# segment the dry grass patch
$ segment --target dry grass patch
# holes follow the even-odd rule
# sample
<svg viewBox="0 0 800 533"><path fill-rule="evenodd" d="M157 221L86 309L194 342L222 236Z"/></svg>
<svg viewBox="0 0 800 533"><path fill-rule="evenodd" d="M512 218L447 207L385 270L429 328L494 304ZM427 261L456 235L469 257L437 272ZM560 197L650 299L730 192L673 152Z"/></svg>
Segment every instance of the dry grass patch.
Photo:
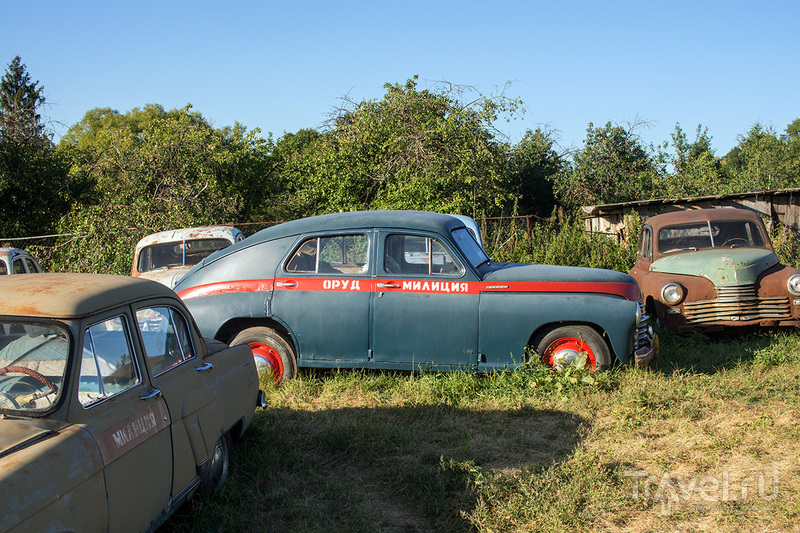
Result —
<svg viewBox="0 0 800 533"><path fill-rule="evenodd" d="M800 450L800 333L731 339L665 337L664 356L649 370L626 368L595 375L578 372L556 374L538 367L486 376L466 374L413 374L347 371L302 374L299 380L268 390L269 407L259 414L237 451L239 461L226 489L212 501L193 501L166 525L172 531L384 532L685 531L794 531L800 521L800 471L797 460Z"/></svg>

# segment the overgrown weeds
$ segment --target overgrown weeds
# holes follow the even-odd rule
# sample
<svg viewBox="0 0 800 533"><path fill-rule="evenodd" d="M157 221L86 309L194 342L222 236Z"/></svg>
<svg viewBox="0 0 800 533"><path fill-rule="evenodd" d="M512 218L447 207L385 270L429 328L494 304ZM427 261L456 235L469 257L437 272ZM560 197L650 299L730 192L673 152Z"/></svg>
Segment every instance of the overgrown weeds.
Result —
<svg viewBox="0 0 800 533"><path fill-rule="evenodd" d="M635 246L626 246L606 235L588 233L576 214L559 221L555 219L534 222L526 219L511 219L495 220L484 224L484 240L486 249L492 259L496 261L602 268L627 272L633 265L635 258Z"/></svg>

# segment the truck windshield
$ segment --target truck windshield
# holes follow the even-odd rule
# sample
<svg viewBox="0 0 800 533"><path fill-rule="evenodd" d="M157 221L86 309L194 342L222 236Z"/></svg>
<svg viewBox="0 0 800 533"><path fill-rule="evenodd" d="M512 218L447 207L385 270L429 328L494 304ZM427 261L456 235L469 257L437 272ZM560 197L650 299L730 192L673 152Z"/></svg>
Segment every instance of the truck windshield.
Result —
<svg viewBox="0 0 800 533"><path fill-rule="evenodd" d="M760 226L752 221L727 221L706 221L675 225L662 228L658 233L658 246L661 253L672 253L684 251L691 251L714 248L753 247L765 247L767 241Z"/></svg>
<svg viewBox="0 0 800 533"><path fill-rule="evenodd" d="M213 239L199 239L155 244L144 248L140 251L137 267L137 272L145 272L162 268L170 268L196 265L206 257L218 250L226 247L232 243L226 239L217 238Z"/></svg>
<svg viewBox="0 0 800 533"><path fill-rule="evenodd" d="M455 242L471 265L475 268L485 263L490 261L489 257L481 246L477 242L475 238L471 232L465 228L458 228L451 232Z"/></svg>

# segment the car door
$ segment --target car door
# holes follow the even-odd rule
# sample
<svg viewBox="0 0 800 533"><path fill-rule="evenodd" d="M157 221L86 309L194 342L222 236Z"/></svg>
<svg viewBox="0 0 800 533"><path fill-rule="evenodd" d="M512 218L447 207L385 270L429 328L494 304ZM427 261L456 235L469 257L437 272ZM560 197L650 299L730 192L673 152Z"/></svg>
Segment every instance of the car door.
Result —
<svg viewBox="0 0 800 533"><path fill-rule="evenodd" d="M372 297L371 327L373 360L379 363L399 363L398 367L469 367L477 365L478 321L479 292L476 287L474 275L454 251L438 236L416 233L381 231L379 235L376 287Z"/></svg>
<svg viewBox="0 0 800 533"><path fill-rule="evenodd" d="M85 327L79 343L81 356L77 376L79 384L77 397L73 403L71 418L93 435L101 452L104 468L110 531L146 530L165 510L169 502L172 472L170 425L165 401L151 385L132 336L135 326L129 313L117 311L92 322Z"/></svg>
<svg viewBox="0 0 800 533"><path fill-rule="evenodd" d="M278 268L271 305L274 317L286 324L297 344L299 358L308 361L363 361L367 359L369 346L369 329L371 232L346 232L348 233L308 235L300 239L287 258Z"/></svg>
<svg viewBox="0 0 800 533"><path fill-rule="evenodd" d="M210 456L223 427L223 413L214 367L199 358L201 346L196 346L190 331L190 321L182 309L167 300L135 306L137 326L144 349L146 365L154 385L166 402L171 420L172 446L174 477L171 495L175 499L197 479L197 466Z"/></svg>

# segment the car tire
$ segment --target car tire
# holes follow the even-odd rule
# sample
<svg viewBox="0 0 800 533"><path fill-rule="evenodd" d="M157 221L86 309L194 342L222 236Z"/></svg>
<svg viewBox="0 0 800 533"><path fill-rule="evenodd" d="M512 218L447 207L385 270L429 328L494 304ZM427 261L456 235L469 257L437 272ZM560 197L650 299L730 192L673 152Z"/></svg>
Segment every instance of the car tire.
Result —
<svg viewBox="0 0 800 533"><path fill-rule="evenodd" d="M557 371L565 370L576 358L581 352L586 354L586 368L593 370L605 370L611 367L611 354L608 346L600 334L589 326L577 326L564 326L553 329L538 338L534 344L536 352L543 363Z"/></svg>
<svg viewBox="0 0 800 533"><path fill-rule="evenodd" d="M232 441L230 434L226 433L219 438L211 455L201 474L200 493L203 497L207 497L211 496L220 490L226 482L231 469L233 448Z"/></svg>
<svg viewBox="0 0 800 533"><path fill-rule="evenodd" d="M269 372L273 374L275 383L279 383L296 377L297 366L293 348L284 338L272 329L268 327L259 326L246 329L238 333L229 344L232 346L246 344L251 348L260 378L263 372Z"/></svg>

